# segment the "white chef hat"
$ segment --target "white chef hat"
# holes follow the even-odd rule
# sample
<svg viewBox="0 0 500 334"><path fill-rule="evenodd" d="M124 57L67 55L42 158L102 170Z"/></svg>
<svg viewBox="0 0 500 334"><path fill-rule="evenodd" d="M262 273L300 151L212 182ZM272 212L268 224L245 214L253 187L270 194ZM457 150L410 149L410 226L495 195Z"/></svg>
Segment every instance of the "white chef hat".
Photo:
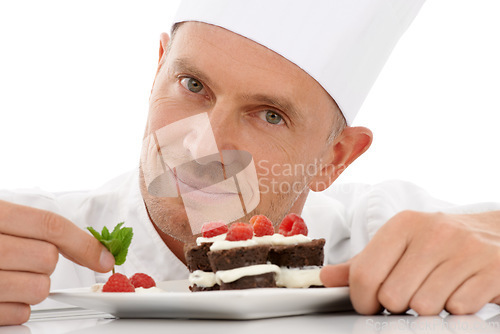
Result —
<svg viewBox="0 0 500 334"><path fill-rule="evenodd" d="M250 39L274 51L300 67L318 82L329 93L339 106L348 124L352 123L373 84L399 38L412 21L425 0L182 0L173 23L189 21L197 21L219 26Z"/></svg>

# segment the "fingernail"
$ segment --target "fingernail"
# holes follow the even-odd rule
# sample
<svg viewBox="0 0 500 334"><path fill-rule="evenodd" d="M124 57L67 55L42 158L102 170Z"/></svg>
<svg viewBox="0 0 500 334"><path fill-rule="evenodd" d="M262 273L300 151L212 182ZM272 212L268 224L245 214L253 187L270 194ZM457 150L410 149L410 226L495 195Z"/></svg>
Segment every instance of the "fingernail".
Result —
<svg viewBox="0 0 500 334"><path fill-rule="evenodd" d="M102 250L100 257L100 263L101 267L106 268L110 268L110 269L114 266L115 262L115 258L114 257L108 250L104 249Z"/></svg>

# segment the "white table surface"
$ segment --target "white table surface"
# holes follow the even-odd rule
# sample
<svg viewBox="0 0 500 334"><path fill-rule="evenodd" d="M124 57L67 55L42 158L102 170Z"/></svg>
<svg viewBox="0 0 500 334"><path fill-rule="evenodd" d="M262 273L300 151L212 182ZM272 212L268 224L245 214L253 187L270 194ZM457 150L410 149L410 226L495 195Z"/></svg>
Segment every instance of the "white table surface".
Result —
<svg viewBox="0 0 500 334"><path fill-rule="evenodd" d="M33 312L31 320L24 325L0 327L0 334L49 333L53 334L64 333L90 333L94 334L103 333L137 334L152 333L217 333L258 334L273 333L282 334L339 333L500 333L500 307L493 305L488 305L477 314L465 316L453 316L443 313L439 316L429 317L421 317L410 315L388 315L362 316L352 312L321 314L254 320L205 320L183 319L116 319L111 316L102 313L75 308L62 311L52 310Z"/></svg>

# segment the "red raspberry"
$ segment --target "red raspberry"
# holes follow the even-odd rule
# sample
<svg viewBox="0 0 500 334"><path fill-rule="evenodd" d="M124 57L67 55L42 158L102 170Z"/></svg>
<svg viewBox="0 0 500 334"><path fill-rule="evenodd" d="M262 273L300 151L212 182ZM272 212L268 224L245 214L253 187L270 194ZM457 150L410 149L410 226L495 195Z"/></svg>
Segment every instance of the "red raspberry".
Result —
<svg viewBox="0 0 500 334"><path fill-rule="evenodd" d="M267 235L273 235L274 233L274 228L272 223L266 216L262 215L255 215L257 216L253 216L250 220L250 223L253 227L254 232L255 236L259 237Z"/></svg>
<svg viewBox="0 0 500 334"><path fill-rule="evenodd" d="M302 218L294 213L290 213L283 219L279 227L279 233L285 236L291 236L295 235L300 234L307 236L308 232L307 226Z"/></svg>
<svg viewBox="0 0 500 334"><path fill-rule="evenodd" d="M103 287L102 291L105 292L135 292L135 288L134 287L130 282L128 278L124 275L119 273L116 273L111 276Z"/></svg>
<svg viewBox="0 0 500 334"><path fill-rule="evenodd" d="M136 288L142 287L143 288L149 288L154 287L157 285L156 284L153 278L152 279L149 275L142 273L137 273L130 277L130 283Z"/></svg>
<svg viewBox="0 0 500 334"><path fill-rule="evenodd" d="M232 241L240 241L247 240L253 238L253 229L251 225L245 223L239 222L235 223L234 223L230 226L227 234L225 240Z"/></svg>
<svg viewBox="0 0 500 334"><path fill-rule="evenodd" d="M223 222L206 222L208 223L204 223L201 229L202 235L203 237L208 238L214 237L228 232L228 226Z"/></svg>

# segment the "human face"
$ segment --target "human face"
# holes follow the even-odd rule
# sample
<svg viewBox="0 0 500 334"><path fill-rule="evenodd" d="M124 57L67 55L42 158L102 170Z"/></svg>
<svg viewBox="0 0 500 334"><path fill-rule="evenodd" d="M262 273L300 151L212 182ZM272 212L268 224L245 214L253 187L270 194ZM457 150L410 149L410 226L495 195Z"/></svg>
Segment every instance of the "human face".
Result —
<svg viewBox="0 0 500 334"><path fill-rule="evenodd" d="M336 105L331 98L316 81L298 67L274 52L250 40L218 27L202 23L189 22L181 25L177 31L168 51L162 58L152 91L145 138L165 126L205 112L208 117L218 150L236 150L249 152L253 158L258 178L260 201L256 208L238 220L246 221L254 214L266 214L276 225L288 213L298 198L306 193L311 180L331 159L331 144L325 143L332 128ZM188 240L192 234L182 199L178 197L156 197L148 192L144 177L141 172L141 191L151 219L158 228L169 235L182 241ZM194 143L189 143L191 151Z"/></svg>

